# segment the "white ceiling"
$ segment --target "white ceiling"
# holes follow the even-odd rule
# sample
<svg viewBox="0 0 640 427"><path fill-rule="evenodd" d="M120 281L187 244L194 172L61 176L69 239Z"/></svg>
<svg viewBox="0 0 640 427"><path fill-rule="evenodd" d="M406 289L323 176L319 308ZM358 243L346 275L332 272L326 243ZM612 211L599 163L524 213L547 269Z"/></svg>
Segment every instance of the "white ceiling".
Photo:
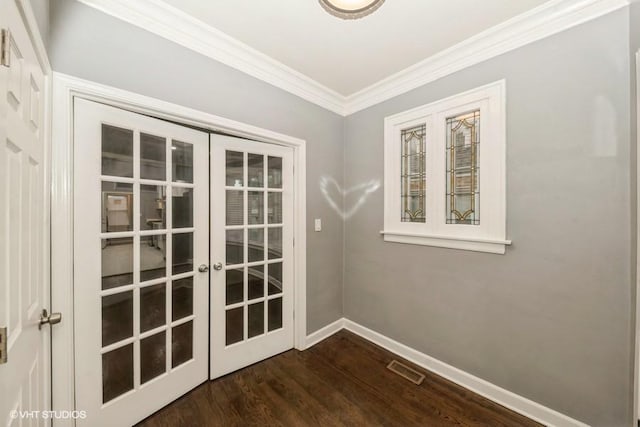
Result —
<svg viewBox="0 0 640 427"><path fill-rule="evenodd" d="M389 0L373 14L357 21L345 21L332 16L323 10L316 0L163 0L168 4L185 12L343 95L350 95L470 37L546 2L546 0Z"/></svg>

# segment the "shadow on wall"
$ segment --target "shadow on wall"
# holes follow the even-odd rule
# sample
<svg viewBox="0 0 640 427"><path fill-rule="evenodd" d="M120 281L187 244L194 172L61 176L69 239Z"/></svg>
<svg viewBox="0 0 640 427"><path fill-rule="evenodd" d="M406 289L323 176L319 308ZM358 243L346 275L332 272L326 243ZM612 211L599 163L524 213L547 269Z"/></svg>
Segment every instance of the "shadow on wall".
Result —
<svg viewBox="0 0 640 427"><path fill-rule="evenodd" d="M324 197L331 207L345 220L353 216L364 204L371 194L378 190L381 184L379 180L372 180L355 186L349 189L343 189L332 177L321 177L320 182L320 188ZM344 198L349 195L355 202L352 206L347 209L345 205L343 209Z"/></svg>

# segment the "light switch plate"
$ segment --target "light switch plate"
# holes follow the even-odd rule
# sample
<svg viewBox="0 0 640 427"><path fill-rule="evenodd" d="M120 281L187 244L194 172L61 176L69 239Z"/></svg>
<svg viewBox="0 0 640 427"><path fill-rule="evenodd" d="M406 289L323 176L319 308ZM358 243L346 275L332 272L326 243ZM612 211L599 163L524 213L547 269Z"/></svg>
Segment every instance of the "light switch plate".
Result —
<svg viewBox="0 0 640 427"><path fill-rule="evenodd" d="M315 231L318 232L322 231L322 224L321 219L315 219Z"/></svg>

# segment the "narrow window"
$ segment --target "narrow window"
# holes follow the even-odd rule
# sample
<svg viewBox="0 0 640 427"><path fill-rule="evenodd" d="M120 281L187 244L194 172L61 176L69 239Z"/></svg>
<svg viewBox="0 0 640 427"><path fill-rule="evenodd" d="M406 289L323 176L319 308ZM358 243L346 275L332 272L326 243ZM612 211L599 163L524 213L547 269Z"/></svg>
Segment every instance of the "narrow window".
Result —
<svg viewBox="0 0 640 427"><path fill-rule="evenodd" d="M446 153L446 220L447 224L456 224L479 225L480 221L479 161L480 109L471 112L448 118L446 122L447 128Z"/></svg>
<svg viewBox="0 0 640 427"><path fill-rule="evenodd" d="M402 164L401 171L401 196L402 200L401 207L402 211L401 214L402 222L412 222L423 223L426 221L425 206L425 166L426 136L426 126L422 125L401 131L401 139L402 147L401 160Z"/></svg>

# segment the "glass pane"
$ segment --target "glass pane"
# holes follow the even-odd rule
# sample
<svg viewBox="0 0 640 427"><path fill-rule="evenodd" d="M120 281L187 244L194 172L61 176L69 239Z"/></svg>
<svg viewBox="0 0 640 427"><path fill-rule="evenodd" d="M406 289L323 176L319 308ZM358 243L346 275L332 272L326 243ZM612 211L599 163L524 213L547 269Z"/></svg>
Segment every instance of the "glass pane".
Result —
<svg viewBox="0 0 640 427"><path fill-rule="evenodd" d="M147 331L166 324L166 283L140 288L140 327L142 333Z"/></svg>
<svg viewBox="0 0 640 427"><path fill-rule="evenodd" d="M248 224L264 224L264 193L260 191L260 192L249 191L248 194Z"/></svg>
<svg viewBox="0 0 640 427"><path fill-rule="evenodd" d="M143 384L156 377L162 374L166 371L166 332L163 331L159 333L146 338L142 339L140 343L140 353L141 383Z"/></svg>
<svg viewBox="0 0 640 427"><path fill-rule="evenodd" d="M172 189L172 224L173 228L182 228L193 227L193 198L194 190L186 188L174 187Z"/></svg>
<svg viewBox="0 0 640 427"><path fill-rule="evenodd" d="M446 206L446 216L448 224L480 225L479 201L480 197L479 186L479 155L480 133L480 110L470 112L447 119L446 164L446 179L447 183Z"/></svg>
<svg viewBox="0 0 640 427"><path fill-rule="evenodd" d="M244 221L243 214L243 191L235 191L227 190L226 193L226 225L243 225Z"/></svg>
<svg viewBox="0 0 640 427"><path fill-rule="evenodd" d="M228 305L240 302L242 302L244 298L244 290L243 283L244 285L243 269L237 270L226 270L226 304Z"/></svg>
<svg viewBox="0 0 640 427"><path fill-rule="evenodd" d="M263 187L264 177L264 156L262 155L248 153L248 187Z"/></svg>
<svg viewBox="0 0 640 427"><path fill-rule="evenodd" d="M141 230L158 230L166 228L166 220L165 216L166 202L166 186L144 185L140 185L140 198L141 202L140 209L140 226Z"/></svg>
<svg viewBox="0 0 640 427"><path fill-rule="evenodd" d="M103 290L133 284L133 237L128 238L108 239L102 239L101 255L102 287Z"/></svg>
<svg viewBox="0 0 640 427"><path fill-rule="evenodd" d="M268 188L282 188L282 158L278 157L274 157L268 156Z"/></svg>
<svg viewBox="0 0 640 427"><path fill-rule="evenodd" d="M182 318L193 314L193 277L190 277L173 281L172 286L172 322Z"/></svg>
<svg viewBox="0 0 640 427"><path fill-rule="evenodd" d="M421 195L410 195L402 198L404 212L402 222L411 222L422 223L426 221L425 212L425 198Z"/></svg>
<svg viewBox="0 0 640 427"><path fill-rule="evenodd" d="M250 300L264 296L264 265L256 266L248 268L248 299Z"/></svg>
<svg viewBox="0 0 640 427"><path fill-rule="evenodd" d="M244 326L243 311L243 307L239 307L234 309L226 311L226 321L225 325L226 333L226 345L230 345L243 340L243 330Z"/></svg>
<svg viewBox="0 0 640 427"><path fill-rule="evenodd" d="M426 186L425 181L426 157L426 126L423 125L412 128L403 130L401 134L401 201L402 205L401 222L415 222L422 223L426 222L425 205L425 200Z"/></svg>
<svg viewBox="0 0 640 427"><path fill-rule="evenodd" d="M133 178L133 131L103 124L102 127L102 175L106 175Z"/></svg>
<svg viewBox="0 0 640 427"><path fill-rule="evenodd" d="M268 228L268 259L277 259L282 258L282 227L276 227L274 228Z"/></svg>
<svg viewBox="0 0 640 427"><path fill-rule="evenodd" d="M133 389L134 383L133 354L133 344L129 344L120 348L113 350L102 355L102 378L103 384L102 388L103 400L103 404Z"/></svg>
<svg viewBox="0 0 640 427"><path fill-rule="evenodd" d="M120 232L133 230L133 204L134 200L132 184L128 184L109 182L102 182L102 232Z"/></svg>
<svg viewBox="0 0 640 427"><path fill-rule="evenodd" d="M268 198L268 220L269 224L282 224L282 193L271 193L270 191Z"/></svg>
<svg viewBox="0 0 640 427"><path fill-rule="evenodd" d="M260 228L258 229L248 229L248 254L249 262L264 261L264 229Z"/></svg>
<svg viewBox="0 0 640 427"><path fill-rule="evenodd" d="M248 306L248 338L250 338L259 335L264 334L264 301L259 303L253 304Z"/></svg>
<svg viewBox="0 0 640 427"><path fill-rule="evenodd" d="M132 336L133 334L133 290L102 297L102 346L104 347Z"/></svg>
<svg viewBox="0 0 640 427"><path fill-rule="evenodd" d="M176 182L193 183L193 148L192 144L185 143L173 140L172 143L172 171L173 181Z"/></svg>
<svg viewBox="0 0 640 427"><path fill-rule="evenodd" d="M273 299L268 301L268 331L272 331L278 329L282 327L282 298Z"/></svg>
<svg viewBox="0 0 640 427"><path fill-rule="evenodd" d="M140 155L141 159L140 172L141 179L161 180L162 181L166 180L166 139L164 138L152 135L141 133L140 136Z"/></svg>
<svg viewBox="0 0 640 427"><path fill-rule="evenodd" d="M173 275L193 271L193 233L173 234L173 241L172 256L173 260L172 273Z"/></svg>
<svg viewBox="0 0 640 427"><path fill-rule="evenodd" d="M244 153L240 152L230 151L226 151L226 186L230 186L243 187L243 165L244 161L243 159Z"/></svg>
<svg viewBox="0 0 640 427"><path fill-rule="evenodd" d="M226 230L226 265L240 264L244 262L244 248L243 244L244 236L244 230Z"/></svg>
<svg viewBox="0 0 640 427"><path fill-rule="evenodd" d="M193 355L193 321L188 321L188 322L172 328L172 367L174 368L192 359Z"/></svg>
<svg viewBox="0 0 640 427"><path fill-rule="evenodd" d="M140 281L146 281L167 276L166 275L166 261L165 257L166 251L166 235L162 234L163 235L146 236L140 237Z"/></svg>
<svg viewBox="0 0 640 427"><path fill-rule="evenodd" d="M268 294L271 295L277 294L282 292L282 262L277 262L279 263L268 264Z"/></svg>

